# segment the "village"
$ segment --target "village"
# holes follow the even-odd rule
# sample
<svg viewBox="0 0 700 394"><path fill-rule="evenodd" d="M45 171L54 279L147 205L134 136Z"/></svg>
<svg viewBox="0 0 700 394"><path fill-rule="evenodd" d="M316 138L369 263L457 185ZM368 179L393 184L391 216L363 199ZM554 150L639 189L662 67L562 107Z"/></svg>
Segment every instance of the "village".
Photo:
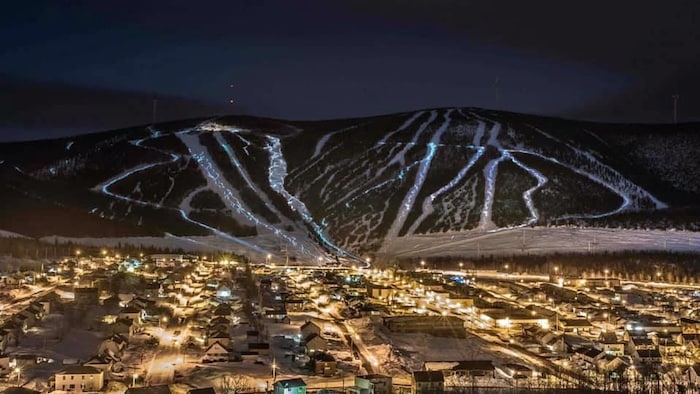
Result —
<svg viewBox="0 0 700 394"><path fill-rule="evenodd" d="M270 256L258 262L235 257L172 254L125 256L110 250L76 251L73 255L29 269L0 272L0 385L7 393L93 392L227 394L262 392L281 394L303 394L307 392L362 394L431 394L476 389L573 389L577 388L647 392L654 386L670 392L700 387L700 317L700 286L664 284L662 271L650 282L621 281L610 269L591 277L573 277L554 265L548 275L513 272L507 265L493 270L464 269L463 265L436 268L423 261L410 269L372 268L370 264L348 265L276 261Z"/></svg>

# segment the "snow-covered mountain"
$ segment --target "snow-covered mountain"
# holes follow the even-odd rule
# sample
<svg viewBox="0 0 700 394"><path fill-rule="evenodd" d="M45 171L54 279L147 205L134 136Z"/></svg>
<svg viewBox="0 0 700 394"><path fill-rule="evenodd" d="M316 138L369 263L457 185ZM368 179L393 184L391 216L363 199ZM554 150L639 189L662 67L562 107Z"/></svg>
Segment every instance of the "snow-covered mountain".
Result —
<svg viewBox="0 0 700 394"><path fill-rule="evenodd" d="M111 237L170 234L192 243L196 236L212 234L239 247L262 253L292 248L296 255L318 256L327 253L359 256L371 253L390 255L415 237L489 234L510 229L574 224L591 227L700 229L700 128L698 124L671 125L624 125L598 124L468 108L428 110L358 119L306 122L236 116L195 120L115 131L57 140L0 144L0 174L2 178L0 228L33 236L53 235Z"/></svg>

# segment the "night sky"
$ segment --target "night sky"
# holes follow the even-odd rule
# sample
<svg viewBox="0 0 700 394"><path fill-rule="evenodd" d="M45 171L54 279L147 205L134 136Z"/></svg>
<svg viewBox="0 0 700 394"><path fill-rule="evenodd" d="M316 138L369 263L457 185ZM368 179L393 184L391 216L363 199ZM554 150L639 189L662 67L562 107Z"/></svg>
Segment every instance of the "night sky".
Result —
<svg viewBox="0 0 700 394"><path fill-rule="evenodd" d="M596 1L574 2L565 1L367 0L133 1L8 1L0 16L0 140L34 139L150 123L152 97L158 97L158 121L228 113L241 113L292 119L317 119L389 113L429 107L472 106L603 121L630 122L671 122L672 94L679 94L679 120L700 120L700 5L698 1Z"/></svg>

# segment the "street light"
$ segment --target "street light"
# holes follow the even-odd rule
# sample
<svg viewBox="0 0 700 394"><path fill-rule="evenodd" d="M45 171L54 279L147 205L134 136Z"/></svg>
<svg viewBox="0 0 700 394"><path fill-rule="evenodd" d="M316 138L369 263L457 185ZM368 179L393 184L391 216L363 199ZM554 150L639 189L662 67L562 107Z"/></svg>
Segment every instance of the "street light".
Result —
<svg viewBox="0 0 700 394"><path fill-rule="evenodd" d="M14 371L17 375L17 386L21 388L20 383L21 369L18 367L17 366L14 370Z"/></svg>
<svg viewBox="0 0 700 394"><path fill-rule="evenodd" d="M420 262L422 268L426 267L425 266L425 262L426 261L422 260Z"/></svg>
<svg viewBox="0 0 700 394"><path fill-rule="evenodd" d="M277 366L276 361L277 360L273 359L272 367L273 381L273 385L276 381L276 372Z"/></svg>
<svg viewBox="0 0 700 394"><path fill-rule="evenodd" d="M138 378L138 374L137 373L133 373L132 378L132 387L136 386L135 385L136 379Z"/></svg>

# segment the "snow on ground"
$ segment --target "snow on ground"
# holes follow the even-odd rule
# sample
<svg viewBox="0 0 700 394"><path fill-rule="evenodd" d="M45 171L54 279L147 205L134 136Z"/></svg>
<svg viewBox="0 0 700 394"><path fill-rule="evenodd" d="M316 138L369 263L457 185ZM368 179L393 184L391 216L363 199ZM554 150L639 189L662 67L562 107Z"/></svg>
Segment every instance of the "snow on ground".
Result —
<svg viewBox="0 0 700 394"><path fill-rule="evenodd" d="M89 330L91 324L70 325L62 314L49 314L35 327L31 328L25 337L21 339L20 348L7 348L7 353L13 355L29 355L46 357L55 360L51 363L43 363L32 367L31 372L23 376L23 382L32 382L42 385L54 374L65 368L62 361L71 359L85 361L95 354L102 339L106 337L105 333L98 330ZM83 322L88 322L88 318Z"/></svg>
<svg viewBox="0 0 700 394"><path fill-rule="evenodd" d="M467 334L467 338L449 338L437 337L425 334L402 334L392 333L383 327L379 318L366 317L347 321L361 336L367 348L379 361L379 373L389 374L401 381L409 379L410 371L422 369L425 361L493 360L495 364L513 362L517 360L513 357L501 352L495 347L479 337Z"/></svg>
<svg viewBox="0 0 700 394"><path fill-rule="evenodd" d="M0 237L17 238L27 238L27 237L21 234L13 232L0 229Z"/></svg>
<svg viewBox="0 0 700 394"><path fill-rule="evenodd" d="M552 228L526 228L487 232L477 230L458 233L448 233L410 236L396 238L385 252L384 256L400 258L440 256L459 256L470 257L494 255L547 254L561 251L586 253L591 252L637 250L649 250L700 253L700 233L683 231L643 230L562 227Z"/></svg>

